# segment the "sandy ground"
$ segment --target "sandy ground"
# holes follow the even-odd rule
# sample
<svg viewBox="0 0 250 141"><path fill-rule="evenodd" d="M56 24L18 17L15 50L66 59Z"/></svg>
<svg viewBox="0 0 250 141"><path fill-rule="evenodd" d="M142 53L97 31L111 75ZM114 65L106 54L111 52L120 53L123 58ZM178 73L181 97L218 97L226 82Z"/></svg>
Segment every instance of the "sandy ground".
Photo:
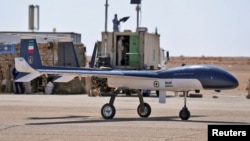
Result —
<svg viewBox="0 0 250 141"><path fill-rule="evenodd" d="M103 104L109 101L109 97L89 97L85 95L26 95L0 94L0 140L3 141L76 141L127 141L201 141L207 141L207 133L208 125L215 124L224 124L228 125L235 124L250 124L250 108L249 99L246 99L245 94L235 94L228 92L224 92L218 95L218 98L213 98L215 92L204 92L203 98L188 98L187 104L191 114L189 121L181 121L178 115L183 105L183 97L176 96L172 93L167 93L167 99L165 104L159 104L157 96L145 97L144 100L151 105L152 112L149 118L140 118L137 114L136 110L139 103L137 97L133 96L129 97L123 96L118 96L115 102L116 114L114 118L110 120L105 120L101 117L100 110Z"/></svg>

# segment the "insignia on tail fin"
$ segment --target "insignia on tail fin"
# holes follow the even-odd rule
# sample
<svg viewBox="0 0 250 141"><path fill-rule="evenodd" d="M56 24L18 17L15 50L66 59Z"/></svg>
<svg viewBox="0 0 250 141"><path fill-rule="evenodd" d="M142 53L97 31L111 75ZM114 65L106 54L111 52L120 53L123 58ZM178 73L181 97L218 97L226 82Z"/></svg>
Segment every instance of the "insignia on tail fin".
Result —
<svg viewBox="0 0 250 141"><path fill-rule="evenodd" d="M32 68L37 69L42 68L42 65L40 56L37 44L36 39L21 39L20 56L21 57L25 59L26 61Z"/></svg>

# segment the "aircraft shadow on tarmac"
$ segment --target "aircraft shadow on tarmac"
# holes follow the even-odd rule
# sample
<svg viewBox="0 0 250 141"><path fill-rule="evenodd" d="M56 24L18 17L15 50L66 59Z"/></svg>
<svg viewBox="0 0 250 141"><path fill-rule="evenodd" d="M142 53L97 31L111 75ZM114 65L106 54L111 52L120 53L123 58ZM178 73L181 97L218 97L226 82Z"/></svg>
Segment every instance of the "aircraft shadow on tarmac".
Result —
<svg viewBox="0 0 250 141"><path fill-rule="evenodd" d="M63 117L31 117L27 119L36 120L41 120L54 119L68 119L81 118L85 118L90 116L67 116Z"/></svg>
<svg viewBox="0 0 250 141"><path fill-rule="evenodd" d="M27 123L24 125L44 125L63 124L69 124L94 123L98 123L117 122L121 122L140 121L145 121L168 122L173 122L171 121L177 122L181 122L198 123L217 124L250 124L247 122L239 122L221 121L217 121L199 120L185 120L187 121L180 120L178 116L159 117L140 118L116 118L108 120L102 119L93 119L93 120L88 116L66 116L64 117L31 117L27 119L30 120L45 120L64 119L68 119L71 121L55 121L47 122L49 121L43 122L31 123ZM193 115L192 117L205 117L203 116ZM72 121L72 119L79 119L81 120L76 120Z"/></svg>

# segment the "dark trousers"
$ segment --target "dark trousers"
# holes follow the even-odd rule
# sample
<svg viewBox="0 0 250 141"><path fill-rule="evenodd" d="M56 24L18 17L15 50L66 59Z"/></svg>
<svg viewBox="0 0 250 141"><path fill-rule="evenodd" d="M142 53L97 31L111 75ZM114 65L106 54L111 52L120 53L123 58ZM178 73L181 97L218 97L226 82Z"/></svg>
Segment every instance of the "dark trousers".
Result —
<svg viewBox="0 0 250 141"><path fill-rule="evenodd" d="M24 87L22 82L15 82L15 93L17 94L21 93L22 95L25 91Z"/></svg>

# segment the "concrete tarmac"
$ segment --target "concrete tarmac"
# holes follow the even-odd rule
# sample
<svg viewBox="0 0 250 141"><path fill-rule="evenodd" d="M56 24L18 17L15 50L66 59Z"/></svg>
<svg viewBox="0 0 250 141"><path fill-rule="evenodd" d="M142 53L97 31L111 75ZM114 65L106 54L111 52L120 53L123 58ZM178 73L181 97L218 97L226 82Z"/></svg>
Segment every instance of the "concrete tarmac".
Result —
<svg viewBox="0 0 250 141"><path fill-rule="evenodd" d="M208 125L215 124L224 124L228 125L235 124L239 125L244 124L250 124L250 100L246 99L246 95L231 95L226 93L218 94L218 98L213 98L213 94L204 94L202 98L187 98L187 106L191 113L190 119L186 121L182 121L179 117L179 112L184 103L183 97L176 97L172 95L167 95L166 104L160 104L157 97L145 97L144 101L151 105L152 111L149 118L140 118L137 114L137 108L139 101L137 97L118 96L115 102L116 114L114 118L110 120L103 119L100 112L102 105L109 102L109 97L89 97L86 95L26 95L0 94L0 141L207 141Z"/></svg>

